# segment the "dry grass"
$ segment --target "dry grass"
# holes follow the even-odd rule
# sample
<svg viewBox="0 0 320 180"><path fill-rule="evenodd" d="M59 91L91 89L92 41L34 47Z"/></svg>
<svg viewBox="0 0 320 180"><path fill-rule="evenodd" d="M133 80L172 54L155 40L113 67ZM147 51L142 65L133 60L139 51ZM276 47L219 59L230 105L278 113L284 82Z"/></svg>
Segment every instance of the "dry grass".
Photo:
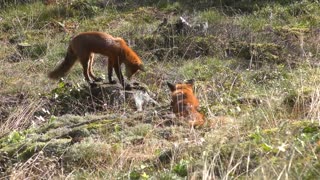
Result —
<svg viewBox="0 0 320 180"><path fill-rule="evenodd" d="M311 97L311 101L308 113L308 120L309 118L312 122L316 122L320 123L320 91L318 86L315 91L312 93Z"/></svg>
<svg viewBox="0 0 320 180"><path fill-rule="evenodd" d="M62 178L67 176L63 176L63 171L64 170L59 167L59 160L57 157L47 158L41 150L40 152L35 154L25 162L16 164L15 167L13 167L11 175L3 178L18 179L23 179L27 177L27 178L34 179L43 179L41 178L53 179L58 177Z"/></svg>
<svg viewBox="0 0 320 180"><path fill-rule="evenodd" d="M11 109L13 110L8 110L9 115L3 120L3 122L0 127L0 137L1 137L10 132L15 131L23 130L33 125L34 126L45 121L41 116L35 116L35 113L40 111L44 103L42 100L30 99L21 99L24 97L19 97L22 98L15 101L17 102L11 102L14 104L7 104L3 107L1 108L6 109Z"/></svg>
<svg viewBox="0 0 320 180"><path fill-rule="evenodd" d="M313 27L320 7L313 2L305 1L291 6L271 5L255 11L256 14L242 14L235 11L229 15L230 9L215 8L182 14L193 25L207 21L208 29L204 32L190 32L178 35L173 33L166 37L162 34L153 34L165 16L169 18L169 23L174 23L184 6L180 3L168 4L164 7L143 7L130 9L128 4L111 2L111 6L101 8L98 3L90 6L86 3L70 5L54 5L46 6L38 2L34 4L26 4L6 9L0 15L0 32L1 58L0 77L0 138L0 162L6 165L0 168L0 172L5 178L20 179L28 178L67 179L93 178L100 179L181 179L311 179L319 176L319 133L320 113L319 68L317 64L318 39ZM144 82L155 95L154 99L160 103L162 107L151 107L138 114L128 103L105 108L98 107L98 103L106 103L105 97L93 99L93 95L81 96L86 89L80 66L76 65L62 83L49 81L45 75L65 56L65 49L71 36L78 32L87 30L97 30L109 32L116 36L123 36L143 59L149 71L135 75L135 80ZM200 111L206 115L207 123L199 129L191 129L182 122L172 117L168 108L170 102L169 91L166 81L174 82L192 78L196 79L195 92L200 101L201 106ZM106 70L104 58L99 56L95 68L98 75L103 76ZM23 42L29 43L32 48L22 52L18 45ZM69 31L60 28L63 24L75 28ZM292 15L298 5L302 5L300 13ZM38 48L44 44L46 50L38 55ZM95 121L93 116L108 115ZM76 115L59 116L67 113ZM58 15L49 15L58 11ZM288 26L281 26L285 21ZM274 15L271 20L270 13Z"/></svg>

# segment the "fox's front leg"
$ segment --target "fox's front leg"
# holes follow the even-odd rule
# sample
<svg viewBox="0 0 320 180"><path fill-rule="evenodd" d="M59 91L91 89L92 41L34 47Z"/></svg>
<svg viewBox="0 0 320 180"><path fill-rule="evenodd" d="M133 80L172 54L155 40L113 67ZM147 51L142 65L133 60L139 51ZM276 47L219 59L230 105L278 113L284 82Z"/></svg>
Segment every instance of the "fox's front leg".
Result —
<svg viewBox="0 0 320 180"><path fill-rule="evenodd" d="M115 64L114 68L117 76L122 86L122 88L123 86L125 90L132 90L132 88L130 84L127 84L125 85L124 77L123 77L120 65L119 64Z"/></svg>
<svg viewBox="0 0 320 180"><path fill-rule="evenodd" d="M110 84L116 84L116 81L114 80L112 80L113 71L114 63L114 59L113 59L110 57L109 56L108 63L108 79Z"/></svg>

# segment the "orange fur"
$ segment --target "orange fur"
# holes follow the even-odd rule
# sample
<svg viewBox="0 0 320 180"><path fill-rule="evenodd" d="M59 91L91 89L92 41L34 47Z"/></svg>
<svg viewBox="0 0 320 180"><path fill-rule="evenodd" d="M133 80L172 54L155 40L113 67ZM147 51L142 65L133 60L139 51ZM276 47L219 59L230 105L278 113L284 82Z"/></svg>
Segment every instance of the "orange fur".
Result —
<svg viewBox="0 0 320 180"><path fill-rule="evenodd" d="M54 79L58 79L66 75L75 63L76 61L80 62L83 68L83 73L86 81L91 82L91 80L96 81L101 80L95 76L92 70L93 63L94 59L94 54L96 53L104 55L108 57L108 79L110 83L116 83L112 79L113 70L115 70L117 76L121 84L124 86L124 79L120 67L123 62L126 68L126 76L129 78L139 70L144 71L143 63L136 53L130 48L122 38L116 38L108 34L101 32L83 32L74 37L71 41L68 48L67 54L64 60L56 69L49 73L49 78Z"/></svg>
<svg viewBox="0 0 320 180"><path fill-rule="evenodd" d="M199 102L197 98L195 96L193 92L193 81L188 81L190 82L175 84L167 83L171 91L171 95L172 99L171 105L173 109L173 112L179 117L184 117L188 119L191 126L200 126L204 124L204 115L197 110L199 106Z"/></svg>

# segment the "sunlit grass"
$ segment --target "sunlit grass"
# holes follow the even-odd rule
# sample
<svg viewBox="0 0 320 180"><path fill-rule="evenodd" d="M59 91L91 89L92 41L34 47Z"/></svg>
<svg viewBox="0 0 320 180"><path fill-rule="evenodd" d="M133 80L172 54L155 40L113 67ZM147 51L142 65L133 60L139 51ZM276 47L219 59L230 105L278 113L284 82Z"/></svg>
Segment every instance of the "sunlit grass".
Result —
<svg viewBox="0 0 320 180"><path fill-rule="evenodd" d="M319 162L317 161L319 150L320 97L319 93L320 73L316 55L318 44L313 28L319 24L319 5L315 2L305 1L282 5L278 3L252 8L253 12L241 13L235 8L231 14L221 6L181 13L184 9L182 2L157 4L157 6L144 6L132 8L128 2L114 2L105 7L95 1L76 1L72 4L63 4L47 6L38 1L8 8L0 12L0 103L0 124L0 136L7 135L0 139L0 163L7 162L3 175L13 179L34 178L49 178L153 179L253 179L262 177L266 179L311 179L319 177ZM90 95L82 102L78 96L71 93L87 85L83 78L82 66L76 64L62 82L49 80L46 75L64 58L70 38L82 31L103 31L125 39L144 61L147 71L136 74L132 79L145 83L162 107L151 107L140 113L136 112L127 103L102 111L81 112L77 115L54 116L53 112L58 109L68 110L72 113L84 109L90 109ZM170 96L166 82L180 82L188 79L195 79L194 92L200 103L200 112L205 113L206 121L204 127L192 129L180 122L170 123ZM158 25L167 17L169 23L174 23L181 15L194 26L207 22L209 30L203 32L199 30L193 34L177 35L169 31L167 36L174 40L171 46L166 45L163 35L157 34ZM94 71L97 75L106 77L106 58L97 55ZM65 107L49 107L47 101L64 101ZM81 132L80 141L73 137L74 132ZM103 116L98 122L89 122L96 116ZM187 53L191 54L190 58L185 58ZM298 54L302 49L306 54ZM1 159L8 156L13 159ZM53 93L52 89L60 92ZM271 61L268 57L275 57Z"/></svg>

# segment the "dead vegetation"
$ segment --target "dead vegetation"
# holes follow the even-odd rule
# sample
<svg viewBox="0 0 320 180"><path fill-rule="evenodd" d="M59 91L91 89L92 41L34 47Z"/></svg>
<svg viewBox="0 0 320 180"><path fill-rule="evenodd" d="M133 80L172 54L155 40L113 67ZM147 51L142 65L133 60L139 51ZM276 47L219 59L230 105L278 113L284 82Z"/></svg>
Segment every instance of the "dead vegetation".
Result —
<svg viewBox="0 0 320 180"><path fill-rule="evenodd" d="M319 176L319 142L320 138L319 123L319 64L318 60L319 33L318 29L320 6L314 1L291 2L287 1L271 1L267 4L259 1L220 1L199 1L197 5L190 1L146 1L142 2L74 0L70 1L19 1L2 1L0 16L0 74L0 176L13 179L40 178L57 179L61 178L134 179L230 179L253 179L263 177L267 179L313 179ZM48 80L46 75L64 55L70 38L80 31L102 31L124 38L143 60L148 72L139 74L130 82L138 87L133 92L124 91L121 86L102 83L95 87L88 86L82 78L82 72L79 65L64 79L57 83ZM166 82L176 83L191 78L195 79L194 94L199 100L198 112L204 115L205 123L200 128L190 128L187 122L172 113L170 91ZM98 76L104 77L107 59L99 56L95 68Z"/></svg>

